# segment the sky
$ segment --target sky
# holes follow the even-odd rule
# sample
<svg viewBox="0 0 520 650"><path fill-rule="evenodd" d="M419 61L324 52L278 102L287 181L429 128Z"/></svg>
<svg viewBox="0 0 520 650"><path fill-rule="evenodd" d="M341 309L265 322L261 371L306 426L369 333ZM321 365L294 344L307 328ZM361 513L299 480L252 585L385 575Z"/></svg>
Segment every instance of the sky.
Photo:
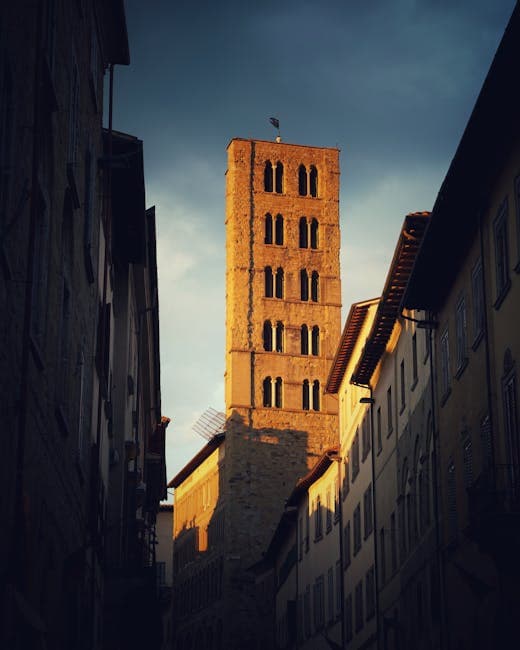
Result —
<svg viewBox="0 0 520 650"><path fill-rule="evenodd" d="M341 180L340 199L342 303L344 320L352 302L377 297L381 292L404 216L409 212L431 210L515 3L507 0L247 0L125 0L131 59L130 67L116 67L114 89L114 127L144 140L147 207L156 205L160 315L162 412L171 418L166 447L168 480L206 443L191 428L208 407L224 411L225 327L225 195L226 147L233 137L274 140L277 132L268 121L272 115L279 119L283 142L340 148Z"/></svg>

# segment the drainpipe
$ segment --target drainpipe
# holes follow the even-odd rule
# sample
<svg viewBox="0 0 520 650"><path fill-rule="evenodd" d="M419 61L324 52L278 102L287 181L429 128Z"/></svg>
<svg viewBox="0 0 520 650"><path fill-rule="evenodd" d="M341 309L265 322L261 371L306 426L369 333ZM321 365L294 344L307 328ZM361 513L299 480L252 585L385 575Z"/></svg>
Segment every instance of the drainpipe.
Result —
<svg viewBox="0 0 520 650"><path fill-rule="evenodd" d="M344 558L343 535L343 506L341 484L342 486L342 474L341 469L343 458L341 455L341 446L340 449L340 456L334 459L338 462L338 488L339 510L339 539L340 561L340 593L341 601L340 605L341 619L341 647L345 648L345 596L344 573Z"/></svg>
<svg viewBox="0 0 520 650"><path fill-rule="evenodd" d="M360 403L370 404L370 425L371 447L371 462L372 484L372 511L374 562L375 608L376 624L376 646L378 650L381 646L380 641L380 614L379 597L378 564L378 534L376 505L377 501L376 496L376 480L374 444L374 408L375 400L373 397L373 391L371 385L352 382L355 385L369 390L370 394L369 398L361 398Z"/></svg>

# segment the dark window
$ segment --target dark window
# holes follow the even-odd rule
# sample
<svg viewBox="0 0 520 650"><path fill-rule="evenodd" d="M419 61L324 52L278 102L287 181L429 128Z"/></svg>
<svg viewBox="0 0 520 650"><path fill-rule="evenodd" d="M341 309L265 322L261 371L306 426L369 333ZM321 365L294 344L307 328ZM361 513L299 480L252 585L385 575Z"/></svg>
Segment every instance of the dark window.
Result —
<svg viewBox="0 0 520 650"><path fill-rule="evenodd" d="M302 397L302 408L305 410L309 410L310 406L310 399L309 382L306 378L303 382Z"/></svg>
<svg viewBox="0 0 520 650"><path fill-rule="evenodd" d="M461 370L464 366L467 360L466 347L466 306L465 299L463 296L456 305L456 342L457 366L457 370Z"/></svg>
<svg viewBox="0 0 520 650"><path fill-rule="evenodd" d="M307 196L307 172L306 168L303 164L299 166L298 173L298 180L299 196Z"/></svg>
<svg viewBox="0 0 520 650"><path fill-rule="evenodd" d="M263 407L272 407L272 382L271 377L266 377L263 381Z"/></svg>
<svg viewBox="0 0 520 650"><path fill-rule="evenodd" d="M273 170L271 161L266 161L265 165L264 174L264 190L267 192L273 192Z"/></svg>
<svg viewBox="0 0 520 650"><path fill-rule="evenodd" d="M354 538L353 546L354 556L358 553L361 548L361 515L360 504L358 503L354 511L353 518L353 528L354 530L353 534Z"/></svg>
<svg viewBox="0 0 520 650"><path fill-rule="evenodd" d="M318 173L316 167L312 165L310 168L309 179L310 183L310 193L312 197L317 197L318 189Z"/></svg>
<svg viewBox="0 0 520 650"><path fill-rule="evenodd" d="M386 582L386 560L385 537L385 529L381 527L380 532L380 553L381 565L380 563L381 569L381 584L383 587Z"/></svg>
<svg viewBox="0 0 520 650"><path fill-rule="evenodd" d="M307 270L303 269L300 272L301 297L301 301L308 301L309 297L309 282Z"/></svg>
<svg viewBox="0 0 520 650"><path fill-rule="evenodd" d="M393 429L393 425L392 402L392 390L390 385L387 391L387 436L391 433Z"/></svg>
<svg viewBox="0 0 520 650"><path fill-rule="evenodd" d="M440 342L441 372L441 398L445 398L449 393L451 382L450 370L449 337L448 330L447 327L441 335Z"/></svg>
<svg viewBox="0 0 520 650"><path fill-rule="evenodd" d="M309 353L309 341L308 328L305 324L301 326L301 354L306 355L310 354Z"/></svg>
<svg viewBox="0 0 520 650"><path fill-rule="evenodd" d="M319 327L317 326L313 326L312 331L312 355L317 356L319 355Z"/></svg>
<svg viewBox="0 0 520 650"><path fill-rule="evenodd" d="M312 393L312 407L314 411L319 411L320 409L320 383L318 380L314 380L313 384Z"/></svg>
<svg viewBox="0 0 520 650"><path fill-rule="evenodd" d="M271 321L265 321L263 328L263 345L265 351L272 351L273 347L272 332L272 326Z"/></svg>
<svg viewBox="0 0 520 650"><path fill-rule="evenodd" d="M351 524L349 519L344 529L344 568L348 567L351 562Z"/></svg>
<svg viewBox="0 0 520 650"><path fill-rule="evenodd" d="M359 454L359 427L354 437L351 450L352 474L352 481L354 481L357 476L359 472L360 463Z"/></svg>
<svg viewBox="0 0 520 650"><path fill-rule="evenodd" d="M456 483L455 466L453 460L451 460L448 465L447 472L447 490L448 512L448 533L451 541L456 539L457 535L458 521L457 512Z"/></svg>
<svg viewBox="0 0 520 650"><path fill-rule="evenodd" d="M495 261L496 283L497 303L500 303L508 289L510 284L509 271L509 254L507 221L508 217L508 206L506 200L499 209L499 213L494 223L495 251Z"/></svg>
<svg viewBox="0 0 520 650"><path fill-rule="evenodd" d="M277 377L275 383L275 407L280 408L282 407L282 379L279 377Z"/></svg>
<svg viewBox="0 0 520 650"><path fill-rule="evenodd" d="M382 447L382 434L381 413L381 407L378 407L377 412L376 418L377 420L377 433L378 451L381 451Z"/></svg>
<svg viewBox="0 0 520 650"><path fill-rule="evenodd" d="M401 412L404 410L406 401L405 382L405 371L404 358L401 362L400 367L400 376L401 398Z"/></svg>
<svg viewBox="0 0 520 650"><path fill-rule="evenodd" d="M310 246L313 250L318 248L318 223L317 219L313 218L310 225Z"/></svg>
<svg viewBox="0 0 520 650"><path fill-rule="evenodd" d="M276 298L283 298L284 292L284 272L282 268L278 268L276 272L275 292Z"/></svg>
<svg viewBox="0 0 520 650"><path fill-rule="evenodd" d="M334 571L331 566L328 570L328 622L331 623L334 621L335 614L334 601Z"/></svg>
<svg viewBox="0 0 520 650"><path fill-rule="evenodd" d="M264 272L265 276L265 297L273 297L273 273L271 267L266 267Z"/></svg>
<svg viewBox="0 0 520 650"><path fill-rule="evenodd" d="M375 569L373 565L366 574L365 581L366 609L366 619L369 620L374 616L375 612Z"/></svg>
<svg viewBox="0 0 520 650"><path fill-rule="evenodd" d="M343 491L343 499L345 499L349 492L350 486L350 475L349 477L350 471L350 465L348 459L345 459L344 464L344 468Z"/></svg>
<svg viewBox="0 0 520 650"><path fill-rule="evenodd" d="M276 329L276 335L275 348L277 352L283 352L284 328L284 326L282 322L277 322Z"/></svg>
<svg viewBox="0 0 520 650"><path fill-rule="evenodd" d="M317 495L315 503L315 539L321 539L323 531L322 522L322 512L321 499L320 495Z"/></svg>
<svg viewBox="0 0 520 650"><path fill-rule="evenodd" d="M373 521L372 498L372 489L370 484L364 494L364 538L366 539L371 533L373 529Z"/></svg>
<svg viewBox="0 0 520 650"><path fill-rule="evenodd" d="M283 191L283 165L281 162L277 162L276 166L275 175L275 192L281 194Z"/></svg>
<svg viewBox="0 0 520 650"><path fill-rule="evenodd" d="M318 302L319 292L318 288L319 286L319 275L317 271L313 271L312 273L311 280L311 300L314 302Z"/></svg>
<svg viewBox="0 0 520 650"><path fill-rule="evenodd" d="M352 594L349 594L345 600L345 638L346 642L350 642L353 638L353 611Z"/></svg>
<svg viewBox="0 0 520 650"><path fill-rule="evenodd" d="M93 242L94 206L94 198L96 195L95 185L96 177L96 162L91 150L88 148L85 155L84 166L84 175L85 173L84 186L84 258L88 281L92 283L94 279Z"/></svg>
<svg viewBox="0 0 520 650"><path fill-rule="evenodd" d="M395 513L392 512L391 517L391 527L390 531L391 537L391 563L392 573L396 572L397 566L397 547L396 526Z"/></svg>
<svg viewBox="0 0 520 650"><path fill-rule="evenodd" d="M514 497L518 499L518 493L520 466L520 439L518 423L517 388L516 375L515 368L510 350L507 348L504 363L504 376L502 380L503 392L503 405L506 437L507 441L507 453L509 457L510 471L510 479L513 484L514 492Z"/></svg>
<svg viewBox="0 0 520 650"><path fill-rule="evenodd" d="M299 248L308 248L308 226L306 217L301 217L299 221Z"/></svg>
<svg viewBox="0 0 520 650"><path fill-rule="evenodd" d="M355 629L357 633L362 629L364 624L363 605L363 584L361 580L356 586L355 591Z"/></svg>
<svg viewBox="0 0 520 650"><path fill-rule="evenodd" d="M412 337L412 371L413 375L412 380L414 384L417 380L418 376L418 368L417 345L417 336L415 332Z"/></svg>
<svg viewBox="0 0 520 650"><path fill-rule="evenodd" d="M463 443L463 459L464 481L464 485L466 489L470 488L473 484L473 460L472 445L472 441L469 436Z"/></svg>
<svg viewBox="0 0 520 650"><path fill-rule="evenodd" d="M473 335L475 341L484 330L484 307L482 266L480 258L472 271L472 288L473 310Z"/></svg>
<svg viewBox="0 0 520 650"><path fill-rule="evenodd" d="M265 216L265 231L264 244L273 244L273 222L272 215L268 212Z"/></svg>
<svg viewBox="0 0 520 650"><path fill-rule="evenodd" d="M275 221L275 241L276 245L283 245L284 241L284 226L283 217L281 214L277 214Z"/></svg>

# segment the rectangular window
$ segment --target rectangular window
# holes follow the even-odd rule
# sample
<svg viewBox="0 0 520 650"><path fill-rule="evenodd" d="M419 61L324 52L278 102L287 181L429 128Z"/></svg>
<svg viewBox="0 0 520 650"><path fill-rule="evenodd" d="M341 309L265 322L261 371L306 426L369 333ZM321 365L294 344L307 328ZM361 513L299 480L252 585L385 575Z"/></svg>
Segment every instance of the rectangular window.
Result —
<svg viewBox="0 0 520 650"><path fill-rule="evenodd" d="M355 588L355 631L358 632L363 628L364 621L363 608L363 582L359 581Z"/></svg>
<svg viewBox="0 0 520 650"><path fill-rule="evenodd" d="M361 547L361 517L360 504L358 503L354 511L353 517L354 539L354 556L358 553Z"/></svg>
<svg viewBox="0 0 520 650"><path fill-rule="evenodd" d="M460 373L467 363L466 338L466 308L465 297L462 297L457 304L456 309L456 344L457 366L457 372Z"/></svg>
<svg viewBox="0 0 520 650"><path fill-rule="evenodd" d="M350 565L351 561L351 523L349 519L344 529L344 568L346 568Z"/></svg>
<svg viewBox="0 0 520 650"><path fill-rule="evenodd" d="M387 435L391 435L393 428L393 424L392 401L392 390L391 385L387 391Z"/></svg>
<svg viewBox="0 0 520 650"><path fill-rule="evenodd" d="M405 383L405 367L404 358L401 362L400 367L400 375L401 397L401 412L404 410L406 402Z"/></svg>
<svg viewBox="0 0 520 650"><path fill-rule="evenodd" d="M371 447L370 440L369 424L368 419L368 414L363 418L362 425L362 460L364 461L369 452Z"/></svg>
<svg viewBox="0 0 520 650"><path fill-rule="evenodd" d="M377 421L377 436L378 448L378 452L382 450L382 433L381 412L381 408L379 407L378 406L376 419Z"/></svg>
<svg viewBox="0 0 520 650"><path fill-rule="evenodd" d="M329 486L326 492L326 530L327 534L332 528L332 499L331 490Z"/></svg>
<svg viewBox="0 0 520 650"><path fill-rule="evenodd" d="M384 528L380 528L380 556L381 564L380 562L381 570L381 583L383 586L386 582L386 559L385 536L385 532Z"/></svg>
<svg viewBox="0 0 520 650"><path fill-rule="evenodd" d="M418 367L417 344L417 334L415 331L412 337L412 374L413 372L412 381L412 385L416 384L418 377Z"/></svg>
<svg viewBox="0 0 520 650"><path fill-rule="evenodd" d="M365 576L365 585L366 607L366 620L370 620L375 614L375 569L373 564Z"/></svg>
<svg viewBox="0 0 520 650"><path fill-rule="evenodd" d="M472 271L472 275L471 279L472 287L473 316L472 321L474 346L484 329L484 307L483 284L483 276L481 260L479 259Z"/></svg>
<svg viewBox="0 0 520 650"><path fill-rule="evenodd" d="M453 461L450 461L447 470L447 490L448 512L448 533L451 541L455 541L457 537L457 529L458 525L457 512L456 487L456 483L455 466Z"/></svg>
<svg viewBox="0 0 520 650"><path fill-rule="evenodd" d="M342 581L343 577L342 576L342 571L340 561L337 561L335 566L336 568L336 618L339 618L341 615L341 603Z"/></svg>
<svg viewBox="0 0 520 650"><path fill-rule="evenodd" d="M373 527L373 521L372 498L372 488L370 484L364 494L364 540L371 534Z"/></svg>
<svg viewBox="0 0 520 650"><path fill-rule="evenodd" d="M337 522L340 517L340 501L339 484L339 480L336 478L334 481L334 521Z"/></svg>
<svg viewBox="0 0 520 650"><path fill-rule="evenodd" d="M510 286L509 267L509 257L508 234L507 222L508 218L508 204L506 199L499 208L498 214L494 222L495 258L496 290L497 299L496 297L495 307L498 307L501 303Z"/></svg>
<svg viewBox="0 0 520 650"><path fill-rule="evenodd" d="M304 597L304 632L305 638L309 638L311 634L311 614L310 591L310 587L311 586L307 585L305 590Z"/></svg>
<svg viewBox="0 0 520 650"><path fill-rule="evenodd" d="M345 600L345 639L347 643L351 641L353 637L353 609L352 594L349 594Z"/></svg>
<svg viewBox="0 0 520 650"><path fill-rule="evenodd" d="M472 441L470 436L463 442L463 458L464 480L464 484L466 489L470 488L473 484L473 464Z"/></svg>
<svg viewBox="0 0 520 650"><path fill-rule="evenodd" d="M310 536L310 516L308 507L308 503L306 509L305 531L305 545L304 545L306 554L309 550Z"/></svg>
<svg viewBox="0 0 520 650"><path fill-rule="evenodd" d="M313 605L314 613L314 622L315 630L321 630L324 626L324 617L325 613L324 608L324 576L320 575L316 580L313 591L314 591Z"/></svg>
<svg viewBox="0 0 520 650"><path fill-rule="evenodd" d="M349 461L347 457L344 462L344 466L343 489L343 499L345 499L349 492L350 486L350 478Z"/></svg>
<svg viewBox="0 0 520 650"><path fill-rule="evenodd" d="M395 573L397 566L397 540L396 525L395 514L396 513L392 512L391 517L391 563L392 573Z"/></svg>
<svg viewBox="0 0 520 650"><path fill-rule="evenodd" d="M321 539L323 532L322 517L322 513L321 498L319 494L315 501L315 540Z"/></svg>
<svg viewBox="0 0 520 650"><path fill-rule="evenodd" d="M303 557L304 542L303 527L303 519L301 516L299 519L298 531L299 537L299 552L298 556L300 562L301 561Z"/></svg>
<svg viewBox="0 0 520 650"><path fill-rule="evenodd" d="M331 622L335 619L335 603L334 580L334 572L331 566L328 570L328 621Z"/></svg>
<svg viewBox="0 0 520 650"><path fill-rule="evenodd" d="M357 476L359 472L360 465L359 452L359 428L358 428L355 435L352 445L351 451L352 467L352 483Z"/></svg>
<svg viewBox="0 0 520 650"><path fill-rule="evenodd" d="M450 391L451 384L450 365L449 345L448 328L446 328L441 335L440 340L440 344L441 386L441 401L446 399Z"/></svg>

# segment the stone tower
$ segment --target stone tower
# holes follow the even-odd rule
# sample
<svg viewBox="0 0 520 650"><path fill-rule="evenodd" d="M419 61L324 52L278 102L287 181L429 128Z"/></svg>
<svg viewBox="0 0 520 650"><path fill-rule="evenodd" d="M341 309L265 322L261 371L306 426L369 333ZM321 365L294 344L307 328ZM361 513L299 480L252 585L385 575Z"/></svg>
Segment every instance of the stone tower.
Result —
<svg viewBox="0 0 520 650"><path fill-rule="evenodd" d="M226 521L227 547L244 569L260 559L268 544L294 484L326 449L336 445L338 440L338 406L335 396L324 394L324 387L340 335L341 303L339 256L340 246L339 213L339 150L244 139L233 139L229 145L226 190L227 275L226 280L226 479L228 494Z"/></svg>

